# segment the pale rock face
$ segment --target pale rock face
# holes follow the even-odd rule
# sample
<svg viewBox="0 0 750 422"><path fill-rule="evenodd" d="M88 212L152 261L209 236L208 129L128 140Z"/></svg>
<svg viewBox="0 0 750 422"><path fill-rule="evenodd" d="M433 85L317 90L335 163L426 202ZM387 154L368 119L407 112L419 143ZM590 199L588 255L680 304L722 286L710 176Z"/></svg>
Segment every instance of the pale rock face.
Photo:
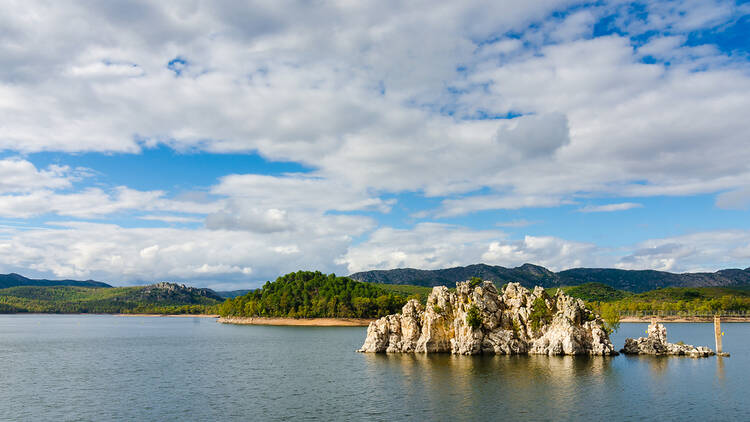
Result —
<svg viewBox="0 0 750 422"><path fill-rule="evenodd" d="M697 347L691 345L667 343L667 334L665 326L654 321L647 328L648 337L642 337L637 339L627 338L624 347L621 352L625 354L669 355L681 355L693 357L704 357L711 356L715 354L710 348L701 346Z"/></svg>
<svg viewBox="0 0 750 422"><path fill-rule="evenodd" d="M483 353L494 354L536 354L557 355L570 354L609 355L617 354L603 326L600 318L585 307L582 301L559 293L552 298L539 286L532 292L516 283L509 283L500 293L493 283L487 281L475 286L468 282L457 283L456 292L451 292L445 286L435 287L428 298L425 309L415 300L407 302L400 314L386 316L369 324L366 341L359 352L387 352L448 353L470 355ZM542 298L544 319L539 320L539 326L534 329L532 322L533 305L538 298ZM475 329L467 323L467 316L471 308L477 308L482 323Z"/></svg>

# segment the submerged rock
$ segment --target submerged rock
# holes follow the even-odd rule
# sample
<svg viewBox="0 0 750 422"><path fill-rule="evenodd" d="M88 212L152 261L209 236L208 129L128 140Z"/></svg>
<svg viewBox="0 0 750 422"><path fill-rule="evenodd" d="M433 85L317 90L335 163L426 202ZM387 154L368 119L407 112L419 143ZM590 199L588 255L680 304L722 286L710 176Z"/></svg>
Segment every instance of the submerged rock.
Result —
<svg viewBox="0 0 750 422"><path fill-rule="evenodd" d="M715 355L714 351L707 347L690 345L679 343L668 343L666 328L663 324L658 323L654 321L649 325L647 330L648 336L635 339L631 338L627 338L624 346L620 352L627 354L666 355L681 355L693 357L705 357Z"/></svg>
<svg viewBox="0 0 750 422"><path fill-rule="evenodd" d="M445 286L434 287L424 308L417 300L411 300L404 306L402 313L383 317L369 325L365 342L358 352L392 352L447 353L470 355L483 353L494 354L596 355L617 355L604 327L601 318L585 307L583 301L567 296L560 291L554 296L549 296L543 288L537 287L532 292L517 283L509 283L501 293L493 283L486 281L474 286L469 281L457 283L456 292L451 292Z"/></svg>

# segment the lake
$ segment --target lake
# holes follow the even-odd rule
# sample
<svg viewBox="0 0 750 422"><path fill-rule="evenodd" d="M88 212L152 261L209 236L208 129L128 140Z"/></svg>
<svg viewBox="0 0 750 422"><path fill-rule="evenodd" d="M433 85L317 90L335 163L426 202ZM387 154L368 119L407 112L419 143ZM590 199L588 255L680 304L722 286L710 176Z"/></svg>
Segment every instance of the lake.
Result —
<svg viewBox="0 0 750 422"><path fill-rule="evenodd" d="M99 315L1 315L0 320L0 421L68 421L302 420L612 420L750 420L750 406L746 385L750 371L750 323L724 324L724 349L732 354L731 358L635 357L459 356L443 355L378 355L354 353L365 339L365 327L287 327L222 325L212 319L127 317ZM667 324L669 340L713 347L713 324ZM644 336L647 324L623 324L612 340L619 350L626 337Z"/></svg>

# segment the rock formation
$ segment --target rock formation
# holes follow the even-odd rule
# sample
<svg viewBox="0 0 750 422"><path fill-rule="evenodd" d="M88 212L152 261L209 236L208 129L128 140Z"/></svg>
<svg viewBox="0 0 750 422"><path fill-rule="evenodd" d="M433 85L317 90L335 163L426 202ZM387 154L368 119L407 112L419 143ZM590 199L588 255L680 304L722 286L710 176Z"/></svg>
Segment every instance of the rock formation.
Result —
<svg viewBox="0 0 750 422"><path fill-rule="evenodd" d="M500 294L492 282L486 281L476 284L468 281L458 283L454 293L444 286L434 287L424 308L417 300L410 300L403 308L402 313L383 317L369 324L366 341L359 352L385 352L448 353L470 355L483 353L496 354L595 355L617 355L616 351L610 340L600 317L585 307L583 301L564 295L560 289L555 296L549 296L541 286L530 291L517 283L509 283Z"/></svg>
<svg viewBox="0 0 750 422"><path fill-rule="evenodd" d="M669 355L681 355L693 357L705 357L714 355L714 351L707 347L699 346L700 347L678 343L676 344L667 342L667 333L664 325L653 321L648 327L648 337L642 337L637 339L627 338L624 347L621 352L625 354Z"/></svg>
<svg viewBox="0 0 750 422"><path fill-rule="evenodd" d="M138 294L139 300L146 301L166 301L190 303L200 303L203 298L217 301L223 301L224 299L211 289L190 287L183 284L172 283L168 282L160 282L150 285L144 286Z"/></svg>

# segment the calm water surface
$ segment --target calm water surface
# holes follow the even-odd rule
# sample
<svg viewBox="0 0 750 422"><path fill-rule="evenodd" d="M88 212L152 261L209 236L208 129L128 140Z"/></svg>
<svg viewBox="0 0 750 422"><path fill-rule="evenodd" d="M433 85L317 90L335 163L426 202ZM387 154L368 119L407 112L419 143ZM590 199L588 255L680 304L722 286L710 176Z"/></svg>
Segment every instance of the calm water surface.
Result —
<svg viewBox="0 0 750 422"><path fill-rule="evenodd" d="M724 324L724 347L733 357L699 359L619 356L611 358L523 356L372 355L354 353L364 340L366 328L225 326L211 319L122 317L89 315L0 315L0 421L69 421L298 420L497 420L502 419L557 420L750 420L748 385L750 370L750 324ZM667 324L670 341L713 346L712 324ZM647 324L623 324L613 340L619 349L627 337L643 336Z"/></svg>

